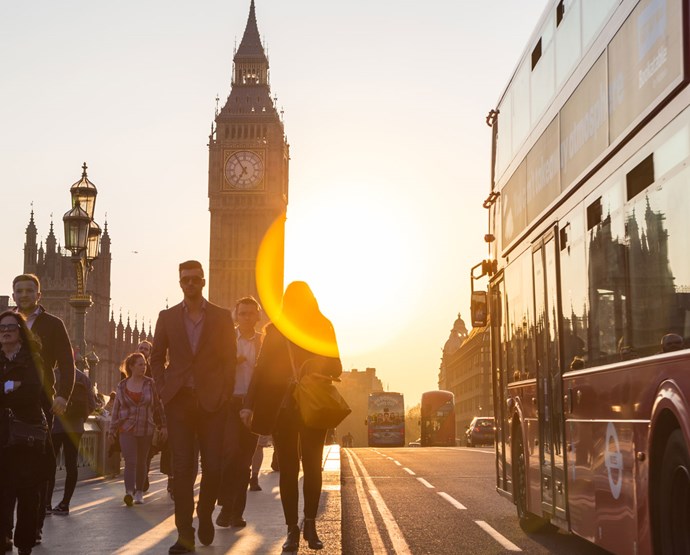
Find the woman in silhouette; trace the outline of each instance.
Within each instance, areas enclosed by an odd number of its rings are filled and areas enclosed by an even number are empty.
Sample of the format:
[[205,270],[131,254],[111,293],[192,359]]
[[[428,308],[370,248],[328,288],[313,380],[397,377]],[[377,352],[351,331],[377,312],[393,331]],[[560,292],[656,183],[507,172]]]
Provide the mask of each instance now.
[[315,523],[322,486],[321,468],[326,429],[308,428],[302,420],[292,394],[295,383],[307,373],[329,382],[337,378],[343,372],[332,323],[320,312],[318,304],[309,286],[304,282],[297,281],[288,285],[283,298],[281,313],[276,322],[267,326],[264,340],[241,415],[244,422],[256,433],[265,435],[272,434],[280,465],[280,495],[287,528],[287,538],[283,546],[284,553],[298,550],[300,531],[298,524],[298,477],[301,457],[303,469],[304,520],[303,535],[311,549],[322,549],[323,545],[317,534]]

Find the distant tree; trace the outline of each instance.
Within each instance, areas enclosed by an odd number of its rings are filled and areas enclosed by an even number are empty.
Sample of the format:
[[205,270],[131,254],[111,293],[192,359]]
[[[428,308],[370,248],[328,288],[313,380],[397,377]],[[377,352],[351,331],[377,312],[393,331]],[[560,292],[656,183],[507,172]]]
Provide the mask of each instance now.
[[421,434],[421,403],[418,403],[407,410],[405,420],[405,445],[420,438]]

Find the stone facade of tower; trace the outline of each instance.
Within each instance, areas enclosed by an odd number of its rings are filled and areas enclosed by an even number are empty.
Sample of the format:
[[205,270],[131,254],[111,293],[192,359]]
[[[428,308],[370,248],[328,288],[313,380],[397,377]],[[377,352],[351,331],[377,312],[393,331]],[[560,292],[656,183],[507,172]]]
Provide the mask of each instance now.
[[[258,298],[255,269],[258,249],[267,230],[276,219],[280,219],[283,227],[288,198],[289,147],[285,134],[282,120],[271,97],[268,60],[261,42],[256,20],[254,1],[252,0],[246,28],[240,45],[235,53],[231,92],[221,110],[217,113],[209,141],[209,189],[210,231],[209,298],[213,303],[232,308],[239,297],[252,295]],[[274,263],[274,268],[282,290],[283,264],[282,259]]]

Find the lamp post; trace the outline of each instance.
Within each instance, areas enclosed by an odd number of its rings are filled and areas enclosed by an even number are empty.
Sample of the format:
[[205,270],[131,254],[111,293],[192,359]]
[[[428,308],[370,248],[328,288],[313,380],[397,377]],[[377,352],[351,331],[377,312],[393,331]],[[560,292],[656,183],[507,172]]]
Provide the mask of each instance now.
[[[85,320],[87,311],[93,304],[91,296],[86,290],[86,285],[88,274],[92,269],[92,263],[99,256],[101,229],[93,219],[97,192],[95,185],[88,179],[86,162],[82,167],[83,171],[81,179],[72,185],[70,189],[72,208],[64,214],[63,219],[65,235],[65,248],[71,252],[76,275],[76,293],[70,297],[70,304],[74,309],[76,317],[76,325],[74,342],[79,351],[80,369],[88,368],[86,353],[85,328]],[[95,377],[91,376],[93,382]]]

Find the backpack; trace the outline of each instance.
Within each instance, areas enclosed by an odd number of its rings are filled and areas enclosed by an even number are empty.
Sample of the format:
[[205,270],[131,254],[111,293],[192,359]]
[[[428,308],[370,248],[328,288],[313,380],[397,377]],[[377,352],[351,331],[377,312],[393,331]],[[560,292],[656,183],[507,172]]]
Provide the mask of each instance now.
[[74,387],[68,402],[65,413],[66,417],[71,420],[85,420],[89,415],[89,407],[88,396],[89,394],[88,387],[78,379],[74,382]]

